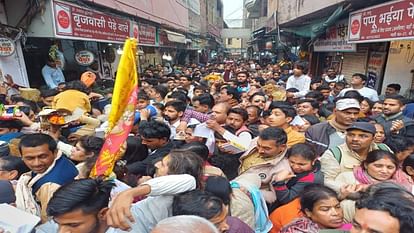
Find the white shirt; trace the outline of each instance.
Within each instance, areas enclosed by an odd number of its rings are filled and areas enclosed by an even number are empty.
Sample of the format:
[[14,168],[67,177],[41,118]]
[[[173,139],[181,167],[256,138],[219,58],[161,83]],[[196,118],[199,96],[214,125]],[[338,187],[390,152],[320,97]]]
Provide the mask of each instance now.
[[344,75],[336,75],[334,79],[330,79],[330,77],[329,76],[325,76],[324,79],[327,83],[336,82],[340,82],[344,81]]
[[359,92],[362,96],[367,98],[374,102],[380,101],[379,100],[378,93],[373,89],[372,88],[364,87],[360,89],[355,89],[351,87],[352,88],[346,88],[341,91],[338,96],[341,97],[343,97],[346,92],[351,90],[355,90]]
[[296,77],[293,75],[288,78],[286,85],[286,89],[293,88],[295,88],[299,90],[299,92],[294,93],[294,97],[296,98],[300,98],[305,96],[309,91],[310,90],[311,78],[308,76],[303,74],[302,76]]
[[193,176],[186,174],[181,174],[179,175],[171,175],[156,177],[143,183],[151,187],[151,191],[146,199],[140,201],[132,205],[130,210],[135,222],[130,224],[131,228],[131,232],[150,233],[153,227],[160,221],[165,218],[172,216],[172,204],[174,195],[196,189],[196,181]]
[[179,126],[180,124],[180,120],[177,120],[176,122],[171,125],[168,121],[164,121],[170,128],[171,132],[170,136],[170,140],[173,140],[176,136],[176,130]]
[[187,95],[191,100],[194,96],[194,92],[193,94],[194,90],[194,85],[191,85],[188,91],[188,95]]

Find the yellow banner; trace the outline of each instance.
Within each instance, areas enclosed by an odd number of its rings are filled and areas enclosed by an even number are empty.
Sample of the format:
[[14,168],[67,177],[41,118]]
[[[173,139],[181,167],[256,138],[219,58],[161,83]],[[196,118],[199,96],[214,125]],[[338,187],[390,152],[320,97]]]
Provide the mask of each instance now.
[[111,110],[109,117],[109,126],[103,147],[102,148],[95,164],[91,171],[90,176],[93,178],[101,176],[108,178],[111,174],[115,165],[115,162],[121,157],[121,147],[126,140],[133,126],[135,115],[135,108],[137,101],[138,79],[136,61],[136,51],[137,41],[134,39],[127,39],[125,43],[122,55],[118,67],[113,94]]
[[125,110],[128,100],[129,94],[134,87],[138,83],[138,79],[136,61],[136,57],[137,43],[136,39],[126,39],[120,61],[118,66],[114,88],[112,99],[111,108],[110,114],[108,120],[109,123],[108,132],[113,128],[120,118]]

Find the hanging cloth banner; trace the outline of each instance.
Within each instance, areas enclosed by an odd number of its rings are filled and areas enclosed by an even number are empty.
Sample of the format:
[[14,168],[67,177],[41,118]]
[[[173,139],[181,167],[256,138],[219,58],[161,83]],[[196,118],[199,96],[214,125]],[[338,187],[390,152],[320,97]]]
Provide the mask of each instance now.
[[107,178],[111,175],[116,161],[122,156],[121,148],[128,136],[134,123],[135,113],[135,108],[137,101],[138,79],[136,60],[137,41],[134,39],[127,39],[124,46],[123,53],[121,57],[117,72],[111,106],[111,111],[108,118],[109,124],[105,141],[97,160],[89,176],[93,178],[103,176]]

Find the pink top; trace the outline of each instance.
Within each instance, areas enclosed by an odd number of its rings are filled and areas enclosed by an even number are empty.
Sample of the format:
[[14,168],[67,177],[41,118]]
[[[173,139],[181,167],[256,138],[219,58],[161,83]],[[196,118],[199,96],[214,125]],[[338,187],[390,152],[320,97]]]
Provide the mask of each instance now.
[[350,229],[351,231],[352,225],[351,223],[348,223],[344,224],[338,229],[343,230],[349,231]]

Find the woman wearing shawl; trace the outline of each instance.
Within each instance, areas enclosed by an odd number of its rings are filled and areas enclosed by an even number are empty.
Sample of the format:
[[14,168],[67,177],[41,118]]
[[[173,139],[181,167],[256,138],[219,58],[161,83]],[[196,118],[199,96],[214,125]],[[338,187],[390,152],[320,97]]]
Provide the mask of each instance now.
[[[351,186],[354,186],[353,190],[362,190],[373,184],[375,184],[387,181],[393,182],[398,184],[410,191],[412,190],[412,185],[409,181],[408,176],[399,168],[398,163],[399,163],[397,158],[394,154],[387,151],[379,150],[374,150],[369,152],[365,161],[359,166],[354,167],[353,171],[344,172],[338,175],[335,181],[342,187],[340,195],[343,199],[348,198],[352,198],[352,192],[345,191]],[[344,218],[350,222],[355,214],[355,208],[354,201],[349,200],[345,200],[341,202],[341,204],[344,210]]]

